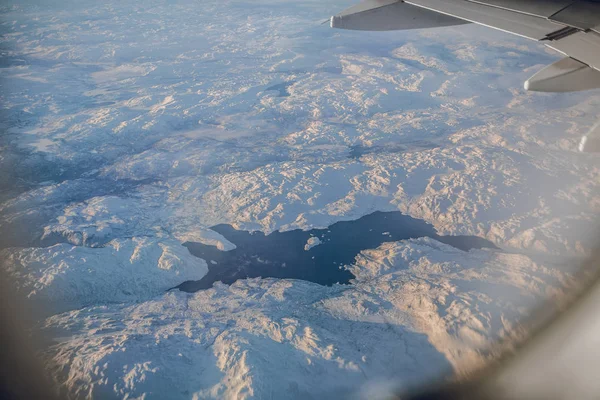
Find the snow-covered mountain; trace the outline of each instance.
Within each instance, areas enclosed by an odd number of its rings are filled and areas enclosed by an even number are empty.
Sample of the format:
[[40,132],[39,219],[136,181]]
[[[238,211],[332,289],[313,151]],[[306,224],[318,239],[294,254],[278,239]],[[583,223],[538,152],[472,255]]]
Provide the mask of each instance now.
[[[368,396],[444,374],[460,373],[491,356],[486,346],[496,338],[515,334],[515,325],[537,302],[560,293],[578,260],[589,252],[600,210],[598,155],[577,153],[579,136],[596,121],[600,98],[598,92],[554,95],[523,92],[521,82],[558,56],[535,43],[473,25],[423,31],[375,33],[335,31],[319,24],[351,1],[144,1],[64,1],[58,4],[28,0],[0,5],[2,110],[0,160],[0,234],[4,267],[16,280],[14,284],[47,314],[40,324],[57,342],[45,351],[55,378],[72,397],[212,398]],[[338,221],[355,220],[376,210],[401,212],[432,224],[440,235],[475,235],[491,241],[501,249],[464,252],[426,238],[388,243],[360,254],[350,269],[356,278],[353,284],[328,287],[298,280],[253,279],[192,294],[165,291],[185,281],[201,279],[208,271],[207,261],[191,255],[182,243],[199,242],[230,251],[236,244],[209,228],[217,223],[266,232],[327,227]]]
[[92,396],[178,398],[325,398],[370,397],[375,393],[424,382],[451,371],[463,372],[464,362],[479,363],[485,360],[487,339],[512,334],[512,324],[538,300],[558,293],[557,286],[565,280],[564,274],[535,264],[528,257],[481,250],[465,253],[429,239],[418,239],[400,243],[389,243],[361,255],[352,269],[357,277],[355,284],[326,287],[305,281],[261,279],[242,280],[230,286],[217,284],[215,288],[191,294],[172,292],[143,303],[89,307],[53,316],[46,320],[44,327],[60,338],[47,354],[59,366],[54,370],[55,377],[74,396]]

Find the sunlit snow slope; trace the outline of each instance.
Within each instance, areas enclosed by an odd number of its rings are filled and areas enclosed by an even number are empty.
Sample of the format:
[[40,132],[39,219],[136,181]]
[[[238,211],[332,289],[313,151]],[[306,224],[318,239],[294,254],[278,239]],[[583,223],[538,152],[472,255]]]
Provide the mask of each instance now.
[[[539,300],[559,294],[579,259],[589,252],[600,211],[600,169],[598,155],[577,153],[579,137],[598,117],[600,93],[540,94],[523,92],[522,81],[559,57],[535,43],[473,25],[424,31],[378,33],[333,31],[320,23],[353,1],[190,1],[48,1],[5,1],[0,8],[1,55],[0,230],[1,258],[20,291],[47,315],[40,324],[56,342],[44,352],[63,391],[71,397],[158,398],[326,398],[351,394],[367,397],[442,374],[461,373],[491,355],[485,348],[492,339],[514,335],[516,323]],[[219,223],[259,231],[324,228],[338,221],[356,219],[375,211],[399,211],[432,224],[440,235],[472,235],[488,239],[502,249],[464,252],[426,238],[390,243],[363,252],[350,268],[357,280],[351,285],[327,287],[295,280],[253,279],[192,294],[164,291],[184,281],[201,279],[208,263],[188,253],[184,242],[199,242],[230,251],[236,245],[208,228]]]

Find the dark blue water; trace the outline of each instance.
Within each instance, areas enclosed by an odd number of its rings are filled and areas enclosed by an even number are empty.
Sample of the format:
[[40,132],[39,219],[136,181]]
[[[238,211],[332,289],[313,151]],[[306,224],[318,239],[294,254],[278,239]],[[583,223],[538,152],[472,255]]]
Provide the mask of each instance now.
[[[205,259],[209,266],[209,273],[200,281],[188,281],[176,287],[183,291],[190,292],[211,288],[214,282],[220,281],[228,285],[240,279],[263,277],[304,280],[328,286],[338,283],[346,284],[355,277],[343,267],[352,264],[357,256],[362,250],[375,248],[383,243],[411,238],[430,237],[462,250],[485,247],[496,248],[493,243],[479,237],[467,236],[438,236],[431,225],[397,212],[376,212],[356,220],[336,223],[325,229],[314,229],[310,231],[297,230],[285,232],[274,232],[268,235],[258,232],[252,233],[235,229],[229,225],[218,225],[211,228],[222,235],[237,246],[235,250],[224,252],[212,246],[195,243],[184,244],[193,255]],[[311,236],[318,237],[323,243],[307,251],[303,248]]]

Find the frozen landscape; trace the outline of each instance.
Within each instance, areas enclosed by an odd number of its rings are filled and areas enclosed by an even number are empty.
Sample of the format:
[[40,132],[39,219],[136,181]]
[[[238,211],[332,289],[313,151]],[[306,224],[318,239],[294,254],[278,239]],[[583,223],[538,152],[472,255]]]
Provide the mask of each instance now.
[[[157,1],[9,1],[0,5],[1,52],[0,256],[17,289],[43,314],[38,324],[51,340],[43,355],[65,398],[82,398],[370,398],[437,377],[465,374],[495,355],[490,345],[497,339],[521,335],[518,323],[542,300],[556,298],[571,281],[578,262],[589,253],[600,213],[600,157],[576,152],[579,139],[598,118],[600,91],[556,95],[524,92],[521,82],[559,56],[534,42],[475,26],[404,32],[370,33],[332,30],[320,23],[356,1]],[[308,234],[347,220],[356,237],[367,234],[356,221],[375,212],[394,213],[427,227],[425,235],[393,236],[398,224],[377,231],[377,243],[367,243],[338,265],[348,280],[344,285],[294,275],[246,278],[229,285],[218,282],[192,294],[169,289],[219,270],[220,260],[244,256],[244,246],[214,227],[222,226],[264,239],[297,236],[298,258],[326,251],[327,239]],[[459,249],[455,236],[479,238],[491,248]],[[212,257],[194,256],[193,246],[205,248]]]

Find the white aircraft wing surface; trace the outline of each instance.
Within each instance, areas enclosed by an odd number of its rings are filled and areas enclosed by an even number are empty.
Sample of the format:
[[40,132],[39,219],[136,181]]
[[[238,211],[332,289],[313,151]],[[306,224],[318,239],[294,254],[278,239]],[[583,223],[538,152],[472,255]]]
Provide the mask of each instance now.
[[[464,24],[471,22],[517,35],[540,42],[566,56],[533,76],[524,83],[527,90],[549,92],[566,92],[600,88],[600,1],[583,0],[384,0],[367,0],[330,18],[332,28],[379,31],[430,28]],[[596,128],[587,135],[580,146],[581,151],[597,149],[600,144],[600,129]]]

